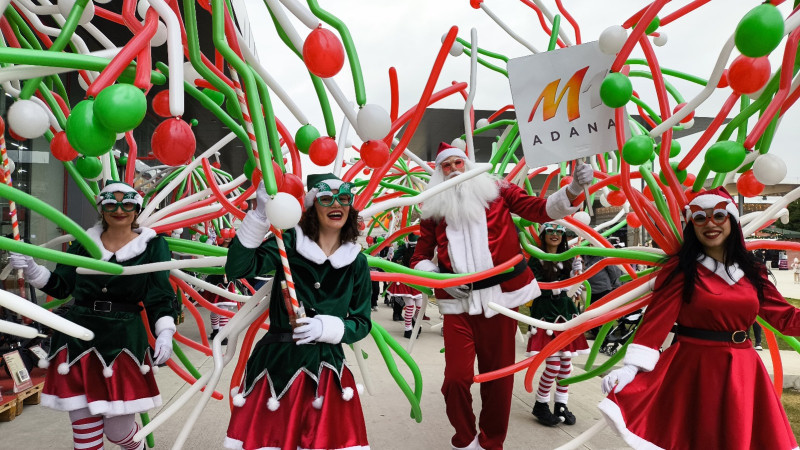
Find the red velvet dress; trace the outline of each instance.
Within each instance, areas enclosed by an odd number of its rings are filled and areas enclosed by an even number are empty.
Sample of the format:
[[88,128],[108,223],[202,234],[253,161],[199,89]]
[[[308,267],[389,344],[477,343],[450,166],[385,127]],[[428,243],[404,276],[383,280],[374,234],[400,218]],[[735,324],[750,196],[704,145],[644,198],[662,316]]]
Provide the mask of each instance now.
[[[749,340],[740,344],[721,342],[678,336],[675,342],[660,355],[652,372],[640,371],[631,383],[618,393],[611,393],[599,406],[607,420],[632,447],[638,449],[720,449],[733,450],[756,449],[785,450],[796,449],[797,445],[788,420],[763,363]],[[633,342],[657,351],[676,321],[683,326],[718,331],[748,330],[758,314],[782,333],[793,336],[800,334],[800,311],[786,302],[765,274],[764,303],[759,305],[755,289],[738,268],[731,268],[733,279],[725,276],[721,263],[715,272],[698,262],[699,279],[691,303],[684,303],[681,298],[683,274],[679,274],[665,287],[663,275],[656,282],[657,295],[646,311]],[[676,262],[670,261],[663,273],[668,273]]]

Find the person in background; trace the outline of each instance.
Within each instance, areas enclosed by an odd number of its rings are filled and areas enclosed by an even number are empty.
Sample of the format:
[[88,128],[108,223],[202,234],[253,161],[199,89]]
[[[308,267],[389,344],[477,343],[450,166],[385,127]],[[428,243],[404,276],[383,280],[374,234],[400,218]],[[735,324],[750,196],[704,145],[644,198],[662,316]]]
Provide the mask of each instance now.
[[[623,284],[619,281],[622,274],[621,269],[615,265],[608,265],[588,279],[591,288],[590,297],[590,304],[596,302],[615,289]],[[595,264],[605,258],[601,256],[585,255],[583,258],[585,269],[586,271]],[[594,339],[599,331],[599,327],[586,332],[590,338]]]
[[800,284],[800,259],[796,258],[795,257],[791,266],[791,267],[793,271],[793,276],[794,284]]
[[[205,299],[219,308],[228,311],[235,312],[238,308],[238,303],[221,295],[214,293],[209,290],[205,290],[202,294]],[[236,286],[234,280],[229,280],[225,274],[212,274],[207,276],[205,281],[220,288],[232,293],[237,293]],[[209,336],[209,341],[213,341],[221,329],[227,325],[230,319],[227,316],[210,311],[211,334]],[[222,229],[220,233],[221,237],[217,238],[216,243],[221,247],[228,248],[235,235],[235,229]],[[227,338],[220,343],[227,346]]]

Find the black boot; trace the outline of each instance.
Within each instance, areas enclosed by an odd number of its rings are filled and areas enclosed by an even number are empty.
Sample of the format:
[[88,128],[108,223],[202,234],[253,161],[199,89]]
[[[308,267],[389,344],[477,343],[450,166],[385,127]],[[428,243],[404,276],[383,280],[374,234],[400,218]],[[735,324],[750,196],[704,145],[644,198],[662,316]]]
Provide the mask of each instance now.
[[405,330],[404,333],[404,338],[410,339],[412,335],[413,330]]
[[532,414],[536,417],[538,421],[544,425],[549,426],[554,426],[560,423],[559,417],[555,415],[550,411],[548,403],[536,401],[534,408],[533,406]]
[[570,412],[567,407],[565,403],[556,402],[554,405],[554,409],[555,415],[567,425],[573,425],[576,423],[576,419],[573,413]]
[[218,334],[219,330],[220,329],[213,329],[212,332],[209,337],[209,341],[213,341],[217,334]]

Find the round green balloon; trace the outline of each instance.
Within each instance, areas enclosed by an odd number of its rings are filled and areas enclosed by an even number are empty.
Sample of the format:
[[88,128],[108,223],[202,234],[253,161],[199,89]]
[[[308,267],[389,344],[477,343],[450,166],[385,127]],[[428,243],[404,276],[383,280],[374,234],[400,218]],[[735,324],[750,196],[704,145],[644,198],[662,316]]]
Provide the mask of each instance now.
[[66,123],[66,134],[69,142],[76,151],[86,156],[99,156],[104,154],[110,150],[116,140],[116,133],[103,126],[98,120],[93,111],[93,106],[94,102],[91,100],[83,100],[74,107]]
[[232,118],[241,120],[242,116],[241,110],[237,102],[229,101],[225,103],[225,108],[228,113]]
[[607,106],[613,108],[621,107],[626,105],[630,99],[633,91],[632,85],[630,79],[626,76],[617,72],[612,72],[603,81],[600,88],[600,96],[603,103]]
[[205,95],[215,103],[219,106],[222,106],[223,102],[224,102],[225,98],[224,94],[218,91],[206,88],[201,91]]
[[743,162],[746,156],[746,151],[743,144],[733,141],[720,141],[712,145],[707,151],[705,155],[705,164],[712,170],[719,173],[725,173],[737,169],[739,165]]
[[75,159],[75,165],[77,170],[81,175],[83,177],[87,179],[92,179],[98,177],[102,171],[102,164],[98,157],[92,156],[81,156]]
[[656,16],[647,27],[645,31],[645,33],[649,35],[656,31],[660,25],[660,19]]
[[123,156],[124,157],[120,157],[118,161],[119,161],[119,164],[124,166],[125,165],[127,164],[128,158]]
[[206,243],[208,240],[208,236],[206,235],[201,235],[199,238],[199,242],[204,243]]
[[303,154],[308,154],[310,146],[314,140],[320,137],[320,133],[316,128],[309,124],[306,124],[299,128],[295,136],[295,141],[298,148]]
[[[678,170],[679,162],[671,162],[670,165],[675,173],[678,180],[681,184],[685,181],[688,174],[687,170]],[[659,176],[662,183],[666,185],[670,185],[669,184],[666,177],[662,170]]]
[[650,160],[653,155],[654,149],[654,143],[653,139],[645,135],[637,135],[628,140],[623,146],[622,155],[624,160],[631,165],[641,165]]
[[752,162],[747,164],[746,164],[739,168],[738,173],[742,174],[746,172],[747,171],[752,169],[754,163]]
[[[681,144],[677,141],[673,139],[671,141],[670,147],[670,151],[669,155],[671,159],[679,155],[681,150]],[[660,155],[661,147],[663,146],[663,142],[658,145],[656,149],[656,153]]]
[[776,48],[783,38],[784,30],[784,19],[778,8],[770,4],[763,4],[754,8],[743,17],[737,26],[734,37],[736,46],[740,53],[751,58],[756,58],[766,56]]
[[145,94],[135,86],[127,84],[115,84],[104,89],[98,94],[94,102],[93,109],[94,115],[104,127],[116,133],[120,133],[132,130],[140,124],[145,116],[147,109],[147,102]]
[[246,176],[248,180],[252,182],[252,178],[253,172],[256,167],[255,160],[253,159],[248,159],[245,163],[244,165],[243,172]]

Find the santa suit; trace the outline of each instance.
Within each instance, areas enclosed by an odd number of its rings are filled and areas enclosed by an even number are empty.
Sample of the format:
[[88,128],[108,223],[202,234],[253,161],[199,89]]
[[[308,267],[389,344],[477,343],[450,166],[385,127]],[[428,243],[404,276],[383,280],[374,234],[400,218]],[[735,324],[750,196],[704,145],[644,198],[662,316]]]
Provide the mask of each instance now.
[[[455,300],[442,289],[436,289],[435,293],[440,310],[445,318],[443,327],[446,365],[442,392],[445,398],[447,415],[456,432],[450,443],[456,448],[473,448],[477,433],[470,389],[473,382],[475,357],[477,356],[479,372],[489,372],[514,363],[516,321],[498,314],[486,306],[490,301],[514,309],[539,295],[540,290],[532,272],[522,261],[521,271],[514,277],[492,287],[472,291],[469,297]],[[484,271],[509,260],[521,252],[517,231],[510,214],[514,213],[527,220],[541,223],[558,219],[573,211],[564,188],[546,199],[529,196],[518,186],[498,181],[499,195],[489,202],[484,215],[472,222],[454,223],[445,219],[423,219],[420,224],[421,234],[410,267],[421,270],[435,270],[436,266],[430,261],[438,253],[439,269],[444,273],[462,273]],[[480,432],[477,439],[483,449],[501,448],[507,431],[513,384],[513,377],[504,377],[498,380],[481,384],[482,409],[479,422]]]

